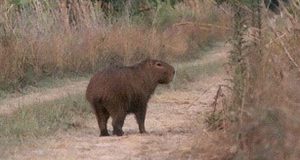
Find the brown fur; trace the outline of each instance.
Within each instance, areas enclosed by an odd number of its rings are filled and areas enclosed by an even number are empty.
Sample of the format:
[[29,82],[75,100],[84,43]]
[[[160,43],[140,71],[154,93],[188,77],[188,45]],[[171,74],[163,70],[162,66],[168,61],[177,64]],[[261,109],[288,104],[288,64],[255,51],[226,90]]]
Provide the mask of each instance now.
[[123,135],[122,129],[126,115],[132,112],[135,116],[139,127],[140,134],[146,132],[144,125],[147,107],[147,104],[150,98],[158,84],[167,84],[172,81],[175,71],[172,66],[162,61],[150,59],[148,59],[132,66],[120,66],[110,67],[96,73],[91,79],[87,88],[86,95],[87,100],[89,101],[95,112],[100,131],[100,136],[108,136],[107,125],[107,121],[110,116],[112,117],[113,133],[119,136]]

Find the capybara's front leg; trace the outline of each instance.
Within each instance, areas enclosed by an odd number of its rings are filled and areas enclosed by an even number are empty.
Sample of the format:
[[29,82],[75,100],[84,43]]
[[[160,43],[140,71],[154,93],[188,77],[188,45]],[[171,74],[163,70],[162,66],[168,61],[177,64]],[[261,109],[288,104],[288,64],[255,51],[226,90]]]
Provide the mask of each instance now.
[[118,136],[122,136],[124,133],[122,129],[126,115],[126,113],[120,113],[111,118],[114,120],[112,120],[113,130],[113,134]]
[[145,108],[143,108],[137,112],[135,113],[135,117],[138,124],[140,133],[146,133],[145,127],[144,123],[145,123],[146,110],[146,106]]

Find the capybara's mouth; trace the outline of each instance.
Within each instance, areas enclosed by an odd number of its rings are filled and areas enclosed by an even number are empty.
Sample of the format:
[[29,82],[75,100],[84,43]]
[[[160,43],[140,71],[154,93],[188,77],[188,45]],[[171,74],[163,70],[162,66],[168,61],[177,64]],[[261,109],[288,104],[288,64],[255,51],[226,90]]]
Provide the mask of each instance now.
[[171,83],[173,81],[174,77],[174,75],[169,77],[168,78],[168,79],[166,83],[167,84]]
[[172,76],[170,78],[169,82],[173,81],[174,77],[175,79],[176,73],[174,69]]
[[157,83],[162,84],[168,84],[174,79],[171,77],[169,77],[163,80],[161,80]]

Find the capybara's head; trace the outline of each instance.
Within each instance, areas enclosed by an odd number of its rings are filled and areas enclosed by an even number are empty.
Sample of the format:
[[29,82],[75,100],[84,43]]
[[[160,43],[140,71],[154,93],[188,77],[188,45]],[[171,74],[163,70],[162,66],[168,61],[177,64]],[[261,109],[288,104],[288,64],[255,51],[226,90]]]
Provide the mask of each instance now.
[[175,71],[174,67],[170,65],[165,62],[158,60],[151,59],[147,59],[143,62],[147,64],[148,65],[146,65],[151,72],[151,76],[152,75],[154,76],[152,77],[157,83],[162,84],[166,84],[170,83],[173,79],[175,72]]

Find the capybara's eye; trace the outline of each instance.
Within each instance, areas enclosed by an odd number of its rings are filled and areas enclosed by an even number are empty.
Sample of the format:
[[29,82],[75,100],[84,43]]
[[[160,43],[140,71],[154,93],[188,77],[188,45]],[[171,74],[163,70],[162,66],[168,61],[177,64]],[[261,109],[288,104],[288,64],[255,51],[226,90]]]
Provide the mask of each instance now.
[[155,64],[160,67],[162,66],[162,64],[158,62],[158,63]]

